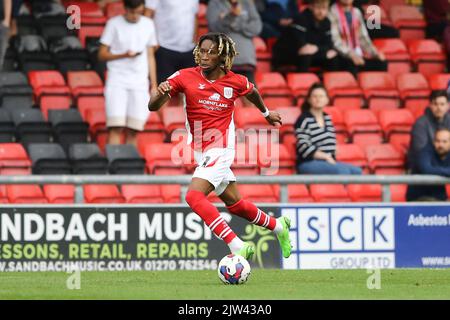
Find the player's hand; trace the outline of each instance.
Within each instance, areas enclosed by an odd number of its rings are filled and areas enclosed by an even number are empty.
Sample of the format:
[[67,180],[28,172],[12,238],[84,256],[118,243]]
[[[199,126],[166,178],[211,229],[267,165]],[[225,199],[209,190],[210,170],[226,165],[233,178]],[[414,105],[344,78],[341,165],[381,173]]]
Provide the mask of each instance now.
[[[266,118],[267,122],[274,126],[281,126],[282,124],[281,117],[279,113],[278,112],[270,111],[268,116]],[[278,123],[279,125],[276,124]]]
[[161,95],[168,95],[172,89],[168,81],[161,82],[157,89],[158,93]]

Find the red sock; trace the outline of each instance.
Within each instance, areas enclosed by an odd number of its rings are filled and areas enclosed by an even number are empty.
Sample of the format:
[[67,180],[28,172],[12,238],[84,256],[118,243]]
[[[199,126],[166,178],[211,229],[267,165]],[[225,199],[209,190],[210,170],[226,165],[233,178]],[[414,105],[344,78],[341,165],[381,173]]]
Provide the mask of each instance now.
[[214,234],[218,237],[223,240],[228,244],[236,237],[236,235],[229,226],[220,214],[218,210],[206,197],[201,191],[192,190],[187,192],[186,197],[187,202],[194,212],[198,214],[209,227]]
[[249,221],[253,224],[264,227],[271,230],[275,229],[276,223],[276,219],[273,217],[267,214],[258,208],[252,203],[241,198],[238,202],[231,206],[227,207],[230,213],[237,215]]

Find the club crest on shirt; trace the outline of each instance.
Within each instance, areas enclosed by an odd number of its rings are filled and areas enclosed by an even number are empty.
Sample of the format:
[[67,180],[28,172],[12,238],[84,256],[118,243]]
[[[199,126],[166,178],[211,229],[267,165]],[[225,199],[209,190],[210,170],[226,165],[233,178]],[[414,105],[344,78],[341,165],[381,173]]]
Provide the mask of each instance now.
[[229,87],[224,87],[224,97],[228,99],[232,98],[233,94],[233,88]]

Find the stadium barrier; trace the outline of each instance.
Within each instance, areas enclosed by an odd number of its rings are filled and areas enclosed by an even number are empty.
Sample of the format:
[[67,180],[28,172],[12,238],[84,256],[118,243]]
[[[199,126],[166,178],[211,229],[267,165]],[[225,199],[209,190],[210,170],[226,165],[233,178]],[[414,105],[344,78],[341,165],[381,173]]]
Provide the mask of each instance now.
[[[280,203],[288,203],[288,195],[287,184],[304,184],[308,185],[315,184],[378,184],[382,185],[382,202],[390,202],[391,198],[390,185],[395,184],[422,185],[443,185],[450,184],[450,178],[431,175],[290,175],[280,176],[239,176],[238,183],[245,184],[280,184]],[[19,175],[15,176],[0,176],[0,184],[72,184],[76,186],[75,197],[75,203],[82,203],[84,198],[82,184],[178,184],[183,185],[181,199],[184,199],[184,195],[186,191],[186,187],[192,179],[192,175],[169,176],[135,175]]]

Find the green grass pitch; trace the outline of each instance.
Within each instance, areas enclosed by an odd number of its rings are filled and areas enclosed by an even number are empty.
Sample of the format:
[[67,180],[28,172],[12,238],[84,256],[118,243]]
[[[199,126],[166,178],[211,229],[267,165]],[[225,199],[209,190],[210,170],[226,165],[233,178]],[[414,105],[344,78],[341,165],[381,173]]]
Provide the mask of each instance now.
[[239,297],[243,299],[368,299],[450,299],[450,269],[398,269],[381,271],[381,289],[367,289],[367,280],[370,275],[364,270],[270,270],[254,269],[247,284],[237,286],[223,285],[219,280],[216,271],[195,271],[119,272],[81,272],[81,288],[77,290],[67,290],[66,283],[69,274],[52,272],[38,273],[0,273],[0,299],[162,299],[182,300],[187,299],[235,299]]

